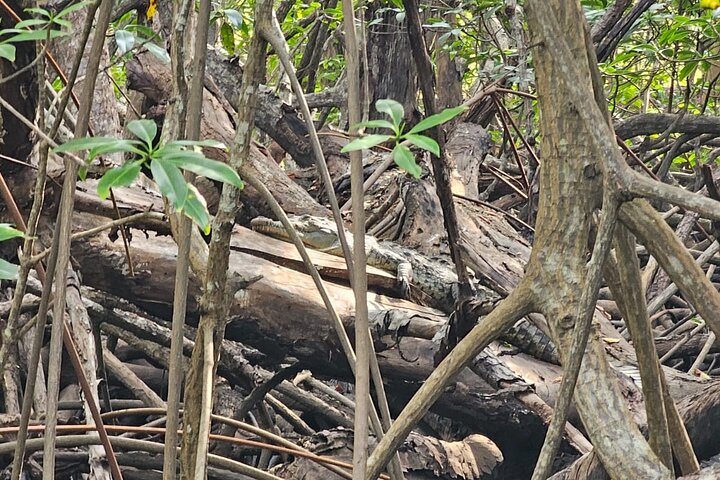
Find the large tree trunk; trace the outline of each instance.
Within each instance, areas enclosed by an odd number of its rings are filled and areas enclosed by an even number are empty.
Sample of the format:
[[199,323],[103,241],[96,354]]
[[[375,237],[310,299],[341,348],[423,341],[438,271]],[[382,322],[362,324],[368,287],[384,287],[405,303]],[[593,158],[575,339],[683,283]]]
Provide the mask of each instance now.
[[368,4],[365,21],[370,22],[379,18],[379,22],[372,24],[367,33],[368,80],[369,90],[370,119],[382,118],[382,114],[376,111],[374,107],[376,101],[380,99],[389,98],[397,101],[404,106],[406,119],[412,118],[416,105],[416,76],[412,57],[409,53],[410,49],[409,38],[406,32],[406,22],[392,9],[386,8],[385,2],[373,2]]
[[[569,100],[567,75],[557,64],[572,63],[577,67],[586,83],[582,86],[590,98],[603,98],[602,92],[594,93],[592,69],[598,68],[589,57],[583,27],[585,22],[579,2],[556,0],[551,2],[532,2],[527,5],[529,25],[532,33],[540,31],[536,9],[551,9],[564,32],[572,57],[553,60],[559,54],[542,45],[542,38],[536,35],[533,41],[541,43],[534,53],[541,118],[543,164],[540,173],[540,198],[535,240],[527,273],[532,282],[536,305],[548,320],[563,363],[567,363],[573,329],[582,311],[582,296],[589,283],[587,257],[593,214],[600,206],[603,187],[600,163],[594,153],[596,148],[575,104]],[[631,419],[607,362],[603,345],[595,328],[590,336],[577,384],[574,398],[584,425],[603,464],[612,478],[670,478],[669,472],[659,461]]]

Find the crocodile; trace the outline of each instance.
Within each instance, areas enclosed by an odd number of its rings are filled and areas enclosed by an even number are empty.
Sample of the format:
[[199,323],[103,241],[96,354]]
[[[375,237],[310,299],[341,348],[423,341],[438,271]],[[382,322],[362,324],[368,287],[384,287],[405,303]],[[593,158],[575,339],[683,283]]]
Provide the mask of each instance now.
[[[420,298],[414,300],[446,312],[452,312],[457,298],[457,277],[450,265],[442,260],[430,258],[415,251],[392,242],[380,241],[371,236],[365,236],[365,242],[368,265],[387,271],[395,275],[400,293],[406,298],[410,298],[411,285],[420,292]],[[335,224],[329,219],[308,215],[289,218],[304,244],[312,249],[337,256],[343,255]],[[281,223],[264,217],[257,217],[251,220],[251,229],[289,242],[289,237]],[[349,244],[352,245],[352,234],[346,231],[345,234]],[[486,290],[488,296],[496,296],[493,292]]]
[[[409,283],[419,291],[421,298],[409,298],[449,314],[454,311],[457,294],[457,277],[455,272],[447,261],[428,257],[408,248],[389,241],[378,241],[375,237],[365,236],[367,264],[396,275],[401,294],[407,295]],[[342,256],[342,250],[334,222],[325,218],[306,215],[289,218],[304,244],[313,249],[337,256]],[[559,365],[557,350],[548,337],[535,324],[522,319],[501,336],[503,340],[538,358]],[[269,235],[284,241],[290,241],[285,229],[281,223],[264,217],[257,217],[251,221],[252,230]],[[488,303],[496,303],[501,297],[494,292],[478,283],[475,287],[476,298]],[[352,234],[346,231],[345,235],[352,246]]]

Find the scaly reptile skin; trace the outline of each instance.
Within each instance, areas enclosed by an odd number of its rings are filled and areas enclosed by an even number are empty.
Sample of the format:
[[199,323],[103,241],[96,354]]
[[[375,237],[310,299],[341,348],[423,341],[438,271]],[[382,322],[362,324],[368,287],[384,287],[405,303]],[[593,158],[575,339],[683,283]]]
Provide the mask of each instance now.
[[[387,271],[396,275],[401,290],[407,298],[409,283],[417,288],[426,298],[420,300],[434,307],[447,312],[453,310],[456,296],[457,277],[451,268],[442,262],[424,256],[412,250],[390,242],[378,242],[374,237],[366,236],[365,240],[368,265]],[[342,256],[342,251],[335,224],[324,218],[304,215],[290,218],[291,222],[305,245],[313,249],[337,256]],[[251,229],[289,242],[289,237],[281,223],[264,217],[257,217],[251,221]],[[352,234],[345,232],[348,243],[352,245]]]
[[[449,314],[454,311],[457,292],[457,276],[448,264],[439,260],[429,258],[401,245],[384,241],[378,242],[373,236],[365,236],[367,264],[396,275],[402,292],[407,297],[409,283],[418,289],[423,297],[419,301]],[[324,218],[307,215],[289,218],[304,244],[313,249],[337,256],[342,256],[342,251],[334,222]],[[549,338],[535,325],[525,320],[521,320],[508,330],[501,338],[526,352],[546,361],[559,364],[556,349]],[[251,221],[251,229],[290,242],[289,237],[281,223],[264,217],[257,217]],[[482,286],[477,285],[476,295],[479,300],[491,302],[500,300],[498,295]],[[345,232],[348,243],[352,246],[352,234]]]

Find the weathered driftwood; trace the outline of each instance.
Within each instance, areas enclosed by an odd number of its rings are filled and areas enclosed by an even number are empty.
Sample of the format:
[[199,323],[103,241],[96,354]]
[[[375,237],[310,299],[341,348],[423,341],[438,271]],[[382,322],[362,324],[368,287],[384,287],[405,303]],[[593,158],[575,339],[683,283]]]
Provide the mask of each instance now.
[[[247,277],[260,274],[264,277],[239,294],[239,302],[231,310],[233,318],[228,327],[228,337],[256,347],[268,354],[267,362],[279,361],[288,356],[299,359],[305,367],[324,375],[349,378],[349,369],[344,361],[320,298],[304,274],[247,253],[233,251],[231,255],[232,272]],[[175,255],[175,247],[171,239],[160,237],[147,239],[140,233],[136,233],[131,244],[131,250],[137,273],[134,279],[126,275],[126,265],[121,246],[101,236],[77,243],[74,248],[86,284],[129,299],[151,311],[167,315],[171,302]],[[386,335],[378,338],[379,361],[396,406],[401,406],[433,368],[434,344],[429,339],[444,323],[447,318],[439,312],[408,302],[377,294],[371,295],[370,312]],[[542,421],[518,402],[512,392],[499,392],[468,370],[438,405],[438,412],[458,418],[478,431],[485,431],[500,445],[517,445],[519,435],[530,451],[536,449],[542,437]],[[328,284],[328,288],[338,311],[348,325],[352,323],[352,293],[346,285]],[[268,238],[239,228],[257,248],[273,242]],[[323,260],[336,264],[336,258],[316,253],[316,263],[323,264]],[[402,331],[421,338],[395,338],[394,333],[402,326]],[[190,317],[197,314],[195,301],[190,299]],[[78,222],[87,226],[91,217],[86,214]],[[191,283],[191,295],[197,295],[197,286]],[[288,244],[278,241],[278,247],[289,248]],[[519,429],[515,431],[507,425],[515,425]],[[521,423],[510,419],[523,418]]]
[[103,355],[108,372],[117,379],[148,407],[164,407],[165,404],[158,394],[150,389],[133,371],[130,367],[118,359],[113,353],[108,350],[104,350]]
[[[683,344],[678,348],[670,358],[692,357],[698,354],[708,339],[709,334],[698,334],[692,336]],[[656,347],[659,358],[668,353],[680,340],[684,339],[684,335],[675,335],[665,338],[659,338],[655,340]],[[709,353],[720,353],[720,341],[716,340],[711,346]]]
[[[339,364],[335,361],[340,353],[318,295],[310,284],[293,246],[238,227],[233,242],[233,264],[235,271],[248,278],[260,274],[264,277],[239,296],[244,308],[236,306],[234,319],[228,330],[230,335],[269,353],[276,353],[275,362],[287,355],[295,356],[320,373],[347,378],[348,374],[344,361]],[[393,393],[394,404],[401,406],[415,388],[407,380],[420,381],[431,371],[434,346],[430,341],[447,319],[439,312],[392,298],[398,294],[394,277],[380,270],[369,269],[369,286],[376,294],[372,299],[372,311],[381,333],[392,333],[399,329],[404,336],[398,343],[391,337],[380,338],[378,345],[388,385],[402,387],[402,394]],[[146,239],[137,233],[133,242],[133,260],[143,266],[134,280],[125,276],[125,262],[119,247],[100,237],[78,244],[78,257],[89,270],[84,272],[84,279],[90,285],[123,295],[152,311],[165,314],[169,311],[174,265],[174,244],[167,238]],[[488,434],[499,435],[498,444],[504,447],[513,436],[504,423],[518,407],[516,398],[508,405],[503,401],[515,396],[500,392],[476,377],[447,396],[452,399],[439,402],[436,410],[463,420],[473,416],[473,423]],[[328,285],[335,303],[347,323],[352,322],[352,296],[347,286],[347,275],[342,259],[313,251],[313,260],[328,281],[338,283]],[[542,399],[550,404],[554,402],[555,388],[554,381],[560,374],[532,358],[504,356],[503,360],[523,375],[529,375]],[[494,235],[485,223],[485,233],[474,238],[490,238],[481,247],[487,250],[489,259],[512,276],[521,270],[526,250],[508,248],[507,241],[502,248],[493,247],[502,233]],[[127,195],[138,208],[155,202],[144,192],[123,189],[117,192],[122,206]],[[501,222],[498,230],[513,238],[513,232],[499,213],[481,212],[481,221]],[[627,386],[627,398],[634,398],[636,421],[642,424],[644,419],[636,388],[630,381]],[[630,356],[627,342],[607,343],[608,351],[621,360]],[[473,390],[488,395],[497,395],[504,400],[496,404],[486,401],[474,405],[468,398]],[[541,417],[531,415],[524,420],[525,432],[542,431]],[[689,391],[683,377],[680,384],[671,379],[671,388],[678,397]],[[92,194],[86,194],[87,211],[101,211],[93,203]],[[609,339],[618,336],[603,316]],[[507,417],[499,411],[490,411],[509,407]],[[96,223],[87,216],[84,223]]]
[[[470,435],[457,442],[448,442],[426,436],[411,433],[399,453],[407,479],[422,478],[452,479],[461,478],[468,480],[497,478],[498,471],[504,456],[489,439],[481,435]],[[352,432],[347,430],[323,431],[309,439],[308,445],[311,450],[345,461],[352,461]],[[304,459],[296,459],[295,461],[277,468],[276,473],[284,478],[321,478],[325,480],[340,480],[339,476],[329,473],[316,464]]]
[[[678,402],[678,409],[685,425],[698,458],[709,458],[720,451],[715,433],[715,429],[720,421],[720,382],[715,381],[707,384],[703,390],[690,395]],[[608,480],[608,476],[594,452],[590,452],[568,468],[552,476],[550,480]],[[714,467],[704,468],[701,473],[679,477],[688,480],[712,479],[717,477],[717,465]]]
[[[262,88],[258,97],[258,104],[255,116],[255,123],[258,128],[266,133],[282,147],[286,152],[290,154],[298,165],[306,167],[314,165],[314,162],[305,124],[294,108],[285,104],[270,91],[266,88]],[[238,104],[240,83],[238,79],[242,78],[242,68],[237,60],[228,60],[226,56],[211,48],[208,52],[206,70],[206,84],[211,83],[217,86],[219,91],[233,108],[237,110]]]
[[[237,270],[248,272],[270,272],[269,276],[251,286],[243,295],[252,295],[243,312],[231,325],[230,335],[256,345],[262,350],[279,354],[274,358],[267,358],[265,362],[280,361],[285,354],[300,358],[306,365],[321,373],[348,378],[348,369],[338,368],[334,335],[325,333],[325,313],[316,295],[303,275],[247,254],[236,254],[234,265],[243,265]],[[141,278],[132,279],[122,276],[123,259],[120,250],[100,237],[79,246],[78,257],[86,260],[89,268],[102,270],[94,273],[88,270],[85,277],[87,283],[120,293],[148,306],[159,307],[162,296],[169,305],[171,283],[164,279],[172,277],[174,255],[172,241],[156,238],[143,243],[136,237],[133,253],[134,260],[144,266]],[[542,421],[526,409],[520,417],[515,396],[527,390],[514,384],[510,390],[497,392],[476,377],[465,375],[465,379],[457,383],[454,389],[446,394],[437,405],[437,411],[471,425],[490,435],[501,447],[507,447],[510,439],[515,442],[520,431],[514,432],[507,424],[510,418],[521,418],[522,434],[528,448],[543,437],[529,432],[542,432]],[[423,379],[432,369],[433,343],[421,339],[402,338],[396,349],[383,351],[380,356],[382,368],[386,374],[391,400],[395,406],[402,406],[414,390],[413,383]],[[516,371],[538,381],[536,388],[544,399],[551,402],[554,396],[552,384],[561,373],[542,367],[543,363],[524,356],[503,357],[504,361],[519,360],[510,363]],[[427,336],[433,322],[420,314],[411,321],[407,331]],[[232,377],[242,370],[238,367],[224,368],[221,363],[220,374],[242,385],[237,378]],[[261,243],[264,237],[249,238],[244,243],[256,244],[255,250],[274,250]],[[329,285],[334,297],[350,294],[346,286]],[[396,307],[414,308],[416,314],[423,310],[407,302],[392,300]],[[322,265],[324,255],[315,253],[315,262]],[[287,245],[279,241],[275,248],[280,249]],[[309,336],[307,332],[320,332],[321,339],[315,334]],[[420,322],[419,328],[412,329],[413,322]],[[273,244],[273,239],[264,239],[266,244]],[[297,311],[295,315],[288,316],[287,311]],[[96,284],[99,274],[102,278],[101,284]],[[302,318],[299,330],[297,316]],[[498,386],[504,378],[493,382]],[[314,302],[308,302],[308,298],[316,297]],[[231,356],[237,361],[241,355]],[[251,293],[256,287],[261,291]],[[535,372],[534,378],[527,372]]]
[[[462,470],[464,465],[473,465],[470,471],[480,475],[465,478],[487,478],[502,461],[502,455],[497,447],[488,439],[479,435],[473,435],[461,442],[447,443],[428,437],[415,435],[408,439],[404,450],[403,463],[409,470],[433,470],[445,473],[439,478],[451,478]],[[87,307],[95,319],[102,323],[102,328],[105,332],[122,337],[129,344],[139,349],[155,361],[165,364],[170,335],[169,329],[156,321],[141,318],[131,312],[106,308],[92,301],[88,297],[102,297],[101,293],[85,290]],[[304,412],[305,417],[319,416],[332,426],[339,425],[348,429],[352,428],[352,423],[348,415],[352,413],[345,408],[345,413],[340,413],[336,407],[321,401],[287,381],[276,384],[273,395],[283,400],[284,404]],[[241,351],[243,347],[229,340],[224,340],[219,373],[227,377],[233,385],[243,386],[248,384],[238,381],[237,372],[242,370],[246,379],[250,377],[259,381],[270,381],[270,373],[259,367],[254,368],[244,361]],[[331,456],[333,449],[326,446],[316,446],[316,452]],[[186,337],[184,350],[186,357],[190,354],[194,342]],[[313,468],[300,461],[300,467],[293,464],[287,467],[291,472],[296,468]],[[434,449],[436,454],[427,459],[423,454],[428,449]],[[318,438],[337,435],[329,432]],[[349,430],[345,430],[340,435],[348,435]],[[239,412],[233,411],[233,416],[237,416]],[[187,329],[190,336],[193,329]],[[457,458],[465,458],[461,463]],[[325,472],[323,478],[329,478]],[[122,303],[114,302],[116,306]]]

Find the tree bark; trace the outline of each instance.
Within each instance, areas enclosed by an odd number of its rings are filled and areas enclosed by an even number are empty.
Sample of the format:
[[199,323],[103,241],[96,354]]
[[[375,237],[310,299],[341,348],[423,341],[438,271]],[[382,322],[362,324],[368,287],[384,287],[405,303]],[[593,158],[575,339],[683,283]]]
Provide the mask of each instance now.
[[[600,195],[603,189],[600,164],[594,154],[595,148],[575,105],[569,99],[566,74],[558,64],[573,63],[586,81],[582,86],[590,98],[595,98],[591,69],[598,68],[587,55],[586,40],[580,25],[586,24],[578,2],[558,0],[550,2],[532,2],[527,5],[529,27],[538,46],[534,52],[539,103],[541,112],[542,154],[543,163],[540,172],[540,199],[535,240],[526,276],[531,277],[536,305],[548,320],[554,339],[560,351],[562,364],[566,363],[574,326],[578,318],[583,290],[588,283],[586,259],[594,211],[600,206]],[[591,332],[574,397],[581,417],[592,442],[605,467],[613,478],[670,478],[669,473],[656,457],[630,418],[614,379],[610,376],[604,349],[596,331]],[[542,30],[536,12],[540,9],[553,12],[572,58],[557,58],[557,52],[549,50],[538,33]],[[606,105],[598,105],[604,112]],[[617,462],[622,457],[626,462]]]

